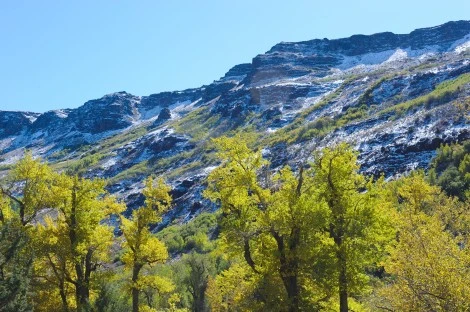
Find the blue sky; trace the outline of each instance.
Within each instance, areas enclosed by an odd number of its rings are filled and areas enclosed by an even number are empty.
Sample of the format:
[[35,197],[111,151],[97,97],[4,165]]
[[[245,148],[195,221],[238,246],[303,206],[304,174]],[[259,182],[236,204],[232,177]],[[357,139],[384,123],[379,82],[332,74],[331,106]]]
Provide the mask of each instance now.
[[264,52],[279,41],[297,41],[328,37],[332,39],[358,34],[369,34],[384,31],[407,33],[416,28],[438,25],[450,20],[470,19],[470,0],[424,1],[405,0],[385,1],[351,1],[241,0],[235,1],[215,0],[211,1],[153,0],[118,1],[114,0],[47,1],[0,0],[0,110],[23,110],[41,112],[53,109],[78,107],[86,101],[116,91],[125,91],[139,95],[197,87],[219,78],[233,65],[250,61],[256,55]]

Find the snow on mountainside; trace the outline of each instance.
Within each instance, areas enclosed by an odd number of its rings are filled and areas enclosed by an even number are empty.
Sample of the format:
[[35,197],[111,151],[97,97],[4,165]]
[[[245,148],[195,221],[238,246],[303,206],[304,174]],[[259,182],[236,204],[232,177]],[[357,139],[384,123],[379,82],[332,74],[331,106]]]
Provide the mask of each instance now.
[[26,112],[0,112],[0,163],[4,172],[28,149],[51,162],[59,170],[72,167],[89,177],[98,176],[110,179],[110,191],[125,199],[131,207],[142,202],[141,190],[143,177],[151,173],[164,174],[172,184],[176,206],[166,220],[179,217],[183,220],[210,206],[201,196],[205,176],[217,165],[209,138],[237,132],[251,132],[257,139],[257,148],[261,148],[274,167],[287,163],[293,166],[308,159],[312,150],[340,141],[351,142],[359,151],[363,170],[371,174],[385,173],[388,177],[416,168],[426,167],[435,150],[440,144],[470,139],[470,21],[458,21],[431,28],[418,29],[408,34],[379,33],[370,36],[358,35],[336,40],[321,39],[294,43],[279,43],[263,54],[256,56],[251,63],[234,66],[220,79],[199,88],[141,96],[118,92],[87,102],[79,108],[52,111],[41,114]]

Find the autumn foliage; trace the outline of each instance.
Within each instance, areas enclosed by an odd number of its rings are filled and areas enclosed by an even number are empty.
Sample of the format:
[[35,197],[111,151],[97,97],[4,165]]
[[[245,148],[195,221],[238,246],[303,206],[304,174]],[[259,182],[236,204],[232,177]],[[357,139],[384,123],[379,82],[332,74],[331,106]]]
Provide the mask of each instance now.
[[345,143],[315,152],[308,161],[275,168],[257,151],[251,150],[241,136],[214,139],[220,165],[208,175],[204,196],[221,208],[213,214],[202,213],[187,224],[172,224],[156,235],[154,230],[172,206],[171,187],[161,178],[150,177],[144,181],[144,204],[125,215],[126,205],[106,192],[106,180],[87,179],[71,172],[55,172],[51,167],[28,154],[18,162],[1,184],[0,199],[0,311],[325,311],[470,311],[470,254],[469,250],[470,212],[468,181],[468,145],[442,146],[428,173],[417,171],[388,182],[382,177],[366,177],[360,171],[356,152]]

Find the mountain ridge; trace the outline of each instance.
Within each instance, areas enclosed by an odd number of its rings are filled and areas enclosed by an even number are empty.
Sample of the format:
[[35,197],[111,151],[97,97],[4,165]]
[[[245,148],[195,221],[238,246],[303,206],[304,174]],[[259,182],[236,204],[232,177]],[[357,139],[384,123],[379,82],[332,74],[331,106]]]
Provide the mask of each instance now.
[[[354,38],[369,38],[387,36],[387,41],[392,37],[403,37],[416,35],[417,37],[420,32],[427,32],[431,30],[436,30],[439,35],[442,35],[441,29],[447,29],[444,31],[445,37],[441,39],[444,42],[453,42],[470,34],[470,20],[460,20],[456,21],[450,21],[440,25],[415,29],[409,34],[396,34],[392,32],[380,32],[368,35],[359,34],[355,34],[348,37],[332,39],[324,38],[293,42],[285,42],[283,41],[273,46],[266,52],[258,55],[268,54],[277,51],[283,46],[289,46],[308,45],[312,43],[336,42],[341,43],[337,46],[347,45],[351,45],[350,41],[354,41]],[[43,113],[28,111],[4,110],[0,110],[0,112],[18,112],[30,114],[37,114],[41,115],[47,113],[64,110],[73,110],[82,106],[91,101],[95,101],[108,96],[121,93],[131,95],[134,95],[123,90],[106,94],[100,98],[89,100],[83,104],[76,108],[66,108],[50,110]],[[230,73],[241,71],[242,74],[232,76],[241,76],[247,73],[250,69],[252,63],[241,63],[230,68],[221,79],[227,77],[231,77]],[[198,89],[196,88],[189,88],[187,89],[172,91],[164,91],[151,94],[152,95],[176,92],[183,92]],[[455,30],[458,29],[457,34],[453,34],[453,30]],[[328,46],[328,50],[331,50],[331,46]],[[440,43],[433,41],[429,43]],[[430,38],[431,41],[436,38]],[[401,48],[405,48],[407,47],[399,46]]]
[[214,209],[201,196],[205,177],[217,164],[209,143],[212,137],[247,132],[257,139],[256,145],[271,162],[273,168],[289,163],[294,167],[309,157],[312,150],[341,141],[350,142],[359,152],[364,172],[376,175],[382,172],[389,177],[417,168],[425,168],[439,144],[470,139],[470,21],[456,21],[434,27],[418,29],[408,34],[381,33],[372,35],[354,35],[348,38],[328,40],[318,39],[294,43],[278,43],[265,53],[255,56],[251,63],[235,65],[222,77],[210,84],[197,88],[139,96],[121,90],[87,102],[75,109],[54,110],[43,113],[0,111],[0,163],[4,173],[27,149],[51,162],[59,170],[73,167],[89,177],[103,177],[111,180],[109,190],[127,201],[131,208],[143,200],[139,195],[143,177],[151,173],[167,176],[172,183],[176,206],[168,218],[185,218],[204,209]]
[[[369,35],[357,34],[344,38],[332,39],[325,38],[296,42],[282,42],[273,46],[267,53],[274,52],[281,49],[285,46],[294,45],[317,45],[330,51],[345,46],[349,47],[354,45],[355,42],[373,44],[379,44],[385,42],[391,43],[391,46],[402,48],[419,48],[427,45],[447,43],[455,41],[470,33],[470,21],[463,20],[457,21],[450,21],[441,25],[416,29],[408,34],[396,34],[392,32],[380,32]],[[368,53],[365,51],[361,51],[359,54]],[[428,35],[423,38],[423,34]],[[425,40],[416,40],[416,38]]]

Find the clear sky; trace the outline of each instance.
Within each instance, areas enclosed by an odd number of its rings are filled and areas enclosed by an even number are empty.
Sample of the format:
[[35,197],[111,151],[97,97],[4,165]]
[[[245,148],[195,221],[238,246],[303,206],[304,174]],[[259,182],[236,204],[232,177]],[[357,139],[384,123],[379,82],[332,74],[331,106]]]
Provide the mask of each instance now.
[[369,34],[385,31],[408,33],[416,28],[435,26],[451,20],[470,19],[470,0],[398,0],[390,1],[304,0],[238,0],[234,1],[218,0],[82,0],[78,1],[46,0],[0,0],[0,110],[23,110],[41,112],[53,109],[78,107],[86,101],[115,91],[125,91],[138,95],[144,95],[201,86],[221,77],[233,65],[250,61],[255,56],[266,51],[280,41],[298,41],[327,37],[331,39],[345,37],[355,34]]

